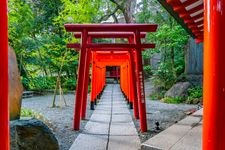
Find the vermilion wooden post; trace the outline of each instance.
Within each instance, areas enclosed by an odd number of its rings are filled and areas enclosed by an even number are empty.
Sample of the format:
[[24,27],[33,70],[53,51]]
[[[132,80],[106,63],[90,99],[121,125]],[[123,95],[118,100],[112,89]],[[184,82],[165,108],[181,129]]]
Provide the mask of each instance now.
[[1,2],[0,0],[0,35],[1,33],[0,42],[0,54],[1,58],[0,69],[1,70],[0,77],[0,122],[0,138],[1,138],[0,142],[0,146],[1,150],[9,150],[9,119],[8,100],[8,34],[7,7],[7,2],[6,0],[2,0]]
[[[81,119],[85,119],[86,111],[87,99],[88,89],[89,79],[89,75],[90,63],[91,53],[90,49],[87,49],[86,54],[85,61],[84,72],[85,70],[84,77],[84,86],[83,84],[84,88],[83,86],[82,98],[83,100],[81,106],[82,106],[81,109]],[[91,43],[91,37],[88,37],[88,38],[87,42],[90,43]]]
[[131,75],[130,70],[130,66],[128,62],[128,60],[126,60],[127,62],[127,71],[128,77],[127,75],[128,81],[127,79],[128,89],[128,98],[130,103],[130,107],[132,110],[133,106],[132,108],[133,105],[133,102],[131,98],[131,83],[130,85],[131,81],[130,83],[131,78],[130,75]]
[[87,31],[85,28],[82,32],[82,37],[81,46],[79,62],[78,75],[77,85],[76,90],[76,99],[74,115],[74,130],[79,130],[80,126],[80,118],[82,103],[82,96],[84,80],[84,76],[85,70],[84,71],[85,59],[86,51],[87,51],[86,47],[87,41]]
[[99,65],[100,64],[96,63],[97,64],[96,67],[96,83],[95,81],[96,87],[96,101],[98,99],[99,87],[99,80],[100,78],[99,77],[100,73],[99,75],[100,68],[99,70]]
[[96,83],[95,85],[96,79],[96,69],[95,56],[95,52],[92,52],[92,77],[91,81],[92,79],[91,84],[92,82],[91,87],[91,98],[90,109],[93,110],[94,110],[94,105],[96,98]]
[[204,0],[204,34],[204,84],[203,83],[204,88],[203,101],[204,105],[203,124],[203,150],[224,150],[225,148],[225,87],[225,65],[224,67],[225,59],[225,46],[224,42],[225,30],[225,0]]
[[104,66],[103,71],[104,69],[103,73],[104,71],[103,78],[103,89],[105,87],[105,83],[106,75],[106,66]]
[[[137,90],[137,86],[136,82],[137,83],[136,79],[135,70],[136,69],[135,66],[133,50],[130,50],[129,53],[130,58],[131,70],[131,77],[133,84],[132,89],[133,99],[134,111],[134,115],[136,119],[139,119],[139,110],[138,105]],[[130,42],[128,43],[132,43],[133,42],[133,38],[131,37],[130,36],[128,40]]]
[[140,33],[138,30],[136,30],[134,38],[135,36],[136,51],[136,61],[137,59],[136,66],[136,74],[137,80],[138,102],[139,108],[140,126],[141,132],[146,132],[147,130],[146,112],[145,99],[144,83],[143,72],[142,58],[141,51],[141,46]]

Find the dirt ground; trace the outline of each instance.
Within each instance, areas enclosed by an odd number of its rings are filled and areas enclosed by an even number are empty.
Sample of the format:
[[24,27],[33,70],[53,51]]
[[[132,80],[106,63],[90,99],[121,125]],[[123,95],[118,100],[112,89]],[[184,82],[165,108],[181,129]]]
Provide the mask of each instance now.
[[[60,146],[60,150],[68,150],[77,136],[83,130],[85,125],[93,112],[89,108],[89,102],[87,105],[87,111],[86,120],[81,120],[81,131],[76,131],[72,130],[73,119],[74,99],[75,99],[74,94],[68,94],[64,96],[68,105],[66,107],[61,101],[61,108],[60,106],[59,95],[57,98],[57,106],[59,107],[53,108],[51,106],[53,98],[53,95],[39,96],[36,97],[23,99],[22,103],[22,107],[31,109],[41,114],[47,120],[48,124],[53,131],[57,138]],[[180,120],[186,116],[187,112],[192,111],[197,109],[198,107],[197,105],[177,104],[166,104],[159,101],[152,101],[146,95],[146,108],[147,112],[148,132],[144,133],[139,133],[140,138],[141,142],[143,142],[153,136]],[[149,82],[145,83],[146,94],[149,95],[152,89],[153,88]],[[133,119],[136,127],[139,132],[139,121],[134,119]],[[159,130],[156,129],[156,122],[160,123],[159,124]],[[131,114],[133,117],[133,110],[131,110]]]

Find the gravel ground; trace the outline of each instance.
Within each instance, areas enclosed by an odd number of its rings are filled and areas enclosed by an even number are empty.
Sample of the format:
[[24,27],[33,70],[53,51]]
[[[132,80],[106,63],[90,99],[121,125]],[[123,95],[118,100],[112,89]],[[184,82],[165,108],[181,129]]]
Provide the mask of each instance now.
[[60,150],[68,150],[77,136],[83,129],[85,125],[90,117],[92,113],[92,111],[88,108],[90,107],[87,108],[86,119],[81,121],[80,131],[76,131],[72,130],[74,109],[74,94],[68,94],[63,96],[65,97],[67,103],[66,107],[62,101],[60,104],[59,96],[57,96],[56,103],[57,107],[53,108],[51,107],[53,98],[53,95],[40,96],[31,98],[27,98],[22,100],[22,107],[31,109],[41,114],[41,116],[44,116],[44,120],[48,120],[47,121],[48,126],[52,129],[58,140],[60,146]]
[[[38,112],[48,120],[48,124],[55,134],[60,146],[60,150],[68,150],[77,136],[83,130],[85,125],[90,117],[93,111],[89,110],[89,102],[87,105],[87,119],[81,121],[81,131],[76,131],[72,130],[73,115],[74,103],[74,94],[66,94],[65,97],[68,107],[63,104],[59,107],[60,106],[59,95],[57,98],[57,103],[58,107],[54,108],[51,108],[52,100],[54,95],[49,95],[30,98],[23,99],[22,103],[22,107],[31,109]],[[147,98],[146,99],[147,120],[148,124],[148,132],[142,134],[139,130],[139,121],[133,119],[142,143],[143,142],[153,136],[172,125],[173,124],[182,119],[186,116],[186,112],[192,111],[197,109],[198,107],[197,105],[177,104],[166,104],[159,101],[153,101]],[[147,82],[145,84],[146,94],[150,94],[153,87]],[[155,122],[159,122],[159,130],[156,129]],[[131,113],[133,117],[133,110],[130,110]]]

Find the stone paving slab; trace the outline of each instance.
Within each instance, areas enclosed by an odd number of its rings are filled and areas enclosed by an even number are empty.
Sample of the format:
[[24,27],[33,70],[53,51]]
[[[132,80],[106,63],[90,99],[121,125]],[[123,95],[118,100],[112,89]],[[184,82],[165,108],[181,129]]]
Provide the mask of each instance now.
[[110,121],[110,115],[108,114],[95,114],[97,113],[93,114],[89,120],[90,121],[98,122],[105,123],[109,123]]
[[119,123],[126,122],[130,123],[128,122],[133,122],[131,116],[128,114],[119,114],[117,115],[113,115],[112,118],[112,122]]
[[202,132],[201,133],[202,129],[202,123],[200,123],[200,124],[196,126],[191,130],[190,129],[190,133],[189,131],[186,136],[183,137],[185,138],[183,138],[176,144],[170,149],[173,150],[201,150],[202,140],[201,136]]
[[137,132],[131,117],[130,114],[127,103],[123,97],[118,85],[110,85],[106,87],[106,88],[93,113],[81,134],[76,138],[73,144],[69,150],[136,150],[140,148],[140,140]]
[[90,121],[86,124],[84,131],[84,132],[92,134],[102,134],[106,135],[108,134],[109,124],[109,123],[96,122]]
[[83,134],[81,133],[76,139],[75,141],[70,148],[70,150],[106,150],[108,140],[108,136],[106,135],[97,135]]
[[110,131],[110,135],[120,135],[133,136],[137,135],[137,132],[135,127],[133,123],[134,122],[124,123],[114,123],[112,122]]
[[202,130],[202,110],[200,110],[180,121],[176,124],[173,125],[152,138],[143,143],[141,147],[144,150],[194,150],[201,150]]
[[138,136],[110,136],[109,145],[108,149],[111,150],[136,150],[140,149],[140,140]]

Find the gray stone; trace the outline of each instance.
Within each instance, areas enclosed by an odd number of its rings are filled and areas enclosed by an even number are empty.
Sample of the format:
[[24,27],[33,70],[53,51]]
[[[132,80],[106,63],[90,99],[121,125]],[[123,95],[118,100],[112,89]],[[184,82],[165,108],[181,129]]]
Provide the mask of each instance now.
[[192,86],[191,85],[189,82],[179,82],[174,85],[166,92],[165,97],[179,97],[186,96],[188,88]]
[[33,119],[27,119],[15,120],[10,122],[10,142],[11,150],[57,150],[59,149],[58,142],[54,135],[48,127],[42,122],[36,119],[32,118]]
[[203,71],[203,45],[204,44],[200,43],[197,44],[193,38],[190,38],[189,42],[188,43],[187,48],[185,52],[185,74],[202,75]]
[[160,62],[162,56],[161,53],[156,53],[155,55],[154,53],[150,59],[150,63],[153,70],[157,70],[158,66],[159,66]]
[[198,75],[190,74],[186,74],[188,75],[185,75],[187,81],[191,83],[191,84],[195,86],[199,86],[202,87],[203,83],[203,75],[202,74]]

